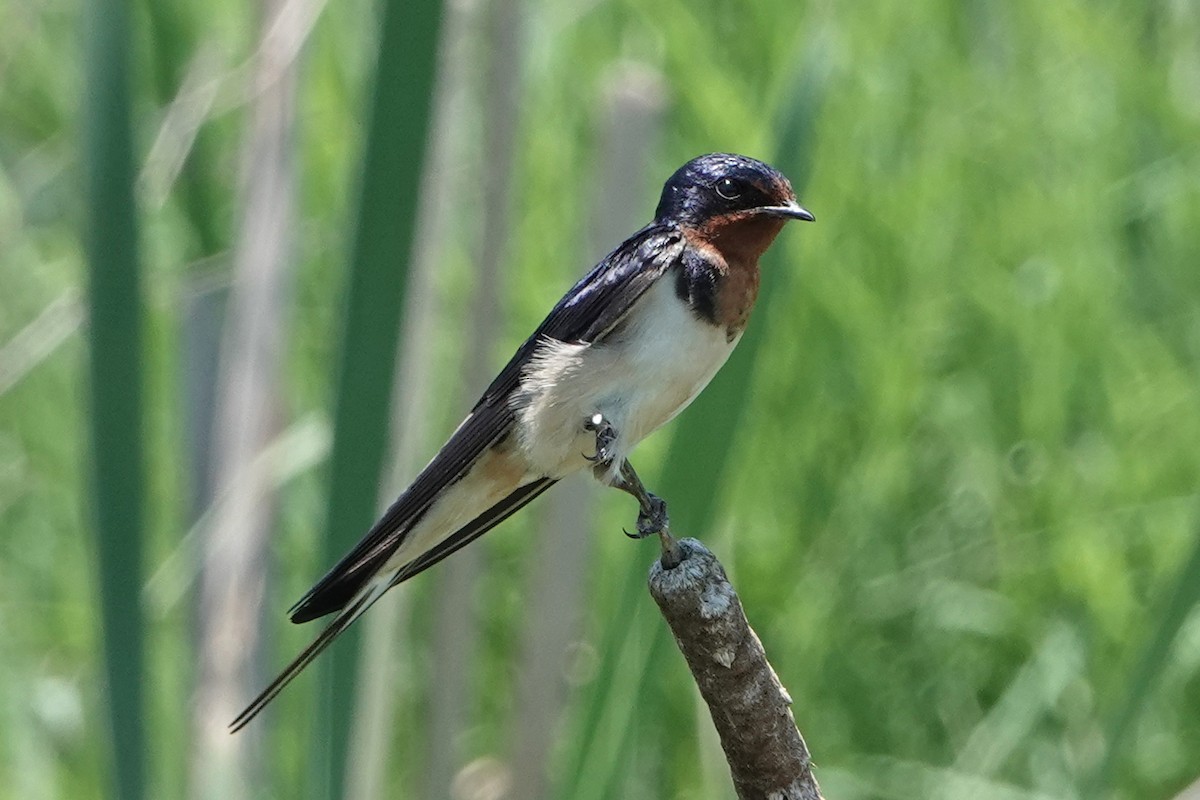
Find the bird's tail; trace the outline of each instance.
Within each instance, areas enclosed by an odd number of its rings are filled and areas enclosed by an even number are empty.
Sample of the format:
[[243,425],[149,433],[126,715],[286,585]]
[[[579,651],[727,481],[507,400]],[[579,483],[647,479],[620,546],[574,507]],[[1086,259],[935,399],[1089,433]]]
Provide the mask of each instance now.
[[[555,479],[542,478],[524,485],[464,526],[396,570],[384,572],[378,567],[364,585],[350,590],[350,600],[338,610],[334,618],[313,642],[290,663],[283,671],[230,725],[231,732],[236,732],[244,727],[310,663],[377,600],[389,589],[423,571],[479,537],[539,495],[555,483]],[[314,593],[310,592],[297,607],[302,612]]]
[[345,607],[334,618],[312,643],[301,652],[238,716],[229,726],[231,733],[239,731],[253,719],[310,663],[391,587],[391,583],[386,576],[379,576],[370,583]]

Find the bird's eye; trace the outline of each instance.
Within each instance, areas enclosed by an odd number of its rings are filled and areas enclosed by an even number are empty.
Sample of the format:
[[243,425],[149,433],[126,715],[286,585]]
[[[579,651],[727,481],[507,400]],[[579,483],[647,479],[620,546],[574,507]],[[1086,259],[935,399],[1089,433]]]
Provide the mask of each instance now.
[[730,178],[722,178],[716,183],[715,188],[716,192],[723,198],[727,200],[736,200],[741,194],[741,188],[737,182]]

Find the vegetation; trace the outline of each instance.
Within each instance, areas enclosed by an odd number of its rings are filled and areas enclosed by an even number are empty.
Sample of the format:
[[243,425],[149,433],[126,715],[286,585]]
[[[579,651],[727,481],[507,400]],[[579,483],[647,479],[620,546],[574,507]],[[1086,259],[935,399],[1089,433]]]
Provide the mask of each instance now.
[[[670,502],[677,535],[698,535],[721,558],[785,686],[828,798],[1172,798],[1200,776],[1200,169],[1200,6],[1183,2],[827,3],[630,0],[446,4],[427,156],[368,160],[384,4],[154,0],[127,9],[136,220],[105,208],[87,159],[104,157],[92,127],[123,113],[97,107],[110,73],[83,8],[60,0],[13,0],[0,8],[0,668],[0,797],[100,797],[119,784],[155,799],[202,795],[193,756],[209,725],[194,699],[205,676],[196,635],[208,523],[229,489],[211,463],[220,309],[241,290],[248,153],[262,99],[281,85],[293,209],[269,446],[257,463],[269,474],[259,636],[247,638],[257,673],[244,699],[316,633],[287,624],[284,611],[327,567],[329,488],[355,468],[334,406],[346,349],[350,277],[374,222],[364,199],[396,193],[396,237],[418,212],[413,265],[397,257],[395,299],[404,309],[391,485],[414,472],[465,413],[480,385],[472,359],[496,369],[565,289],[617,239],[594,240],[616,212],[626,233],[651,216],[661,181],[690,156],[721,149],[763,157],[790,174],[818,223],[786,229],[764,264],[767,294],[738,353],[696,405],[638,450],[638,471]],[[708,718],[643,584],[656,545],[623,537],[636,512],[626,496],[602,491],[566,524],[545,498],[478,543],[484,566],[459,595],[474,617],[469,662],[441,661],[435,610],[455,559],[422,576],[371,613],[395,615],[401,644],[371,668],[392,707],[383,739],[331,733],[325,720],[348,718],[350,682],[306,673],[233,745],[238,795],[252,797],[339,796],[338,766],[311,767],[343,746],[378,749],[383,767],[347,762],[347,781],[405,797],[449,794],[425,773],[432,753],[450,754],[455,797],[496,798],[530,732],[519,683],[531,664],[562,656],[565,668],[535,696],[557,697],[545,763],[547,797],[712,798],[732,793]],[[124,308],[141,402],[98,361],[101,331],[87,266],[109,257],[88,225],[113,218],[136,231],[141,325]],[[120,536],[104,481],[133,514],[125,556],[141,557],[142,631],[119,628],[102,612],[102,574],[121,582],[94,522]],[[548,572],[579,569],[579,602],[567,639],[542,655],[528,646]],[[609,143],[622,128],[621,91],[641,97],[648,167],[622,173]],[[140,639],[146,650],[140,689],[107,685],[115,646]],[[145,711],[115,748],[106,704],[126,696]],[[454,675],[463,680],[461,717],[445,710],[432,687]],[[92,441],[129,448],[129,472],[92,454]],[[295,88],[261,80],[291,68]],[[548,559],[558,535],[578,544]],[[106,430],[91,408],[117,410]]]

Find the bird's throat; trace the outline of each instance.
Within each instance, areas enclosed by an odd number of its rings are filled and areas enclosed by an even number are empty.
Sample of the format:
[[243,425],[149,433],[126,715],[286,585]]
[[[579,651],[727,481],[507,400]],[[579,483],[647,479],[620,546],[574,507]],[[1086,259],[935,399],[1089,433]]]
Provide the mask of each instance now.
[[757,270],[757,261],[771,245],[786,223],[784,219],[751,212],[738,212],[715,217],[696,230],[698,237],[712,246],[729,264],[731,269],[750,268]]

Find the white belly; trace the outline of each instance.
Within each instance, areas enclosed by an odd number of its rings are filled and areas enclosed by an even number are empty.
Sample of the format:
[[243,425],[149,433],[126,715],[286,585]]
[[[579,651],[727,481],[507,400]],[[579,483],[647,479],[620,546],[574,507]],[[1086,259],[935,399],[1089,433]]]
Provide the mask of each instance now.
[[595,434],[583,427],[594,414],[601,413],[615,429],[613,472],[639,441],[679,413],[697,396],[727,359],[738,339],[729,340],[724,329],[699,320],[676,295],[671,278],[659,279],[635,305],[618,332],[595,344],[574,344],[548,340],[538,350],[523,377],[517,403],[519,442],[533,467],[549,477],[561,477],[591,464],[583,457],[595,453]]

